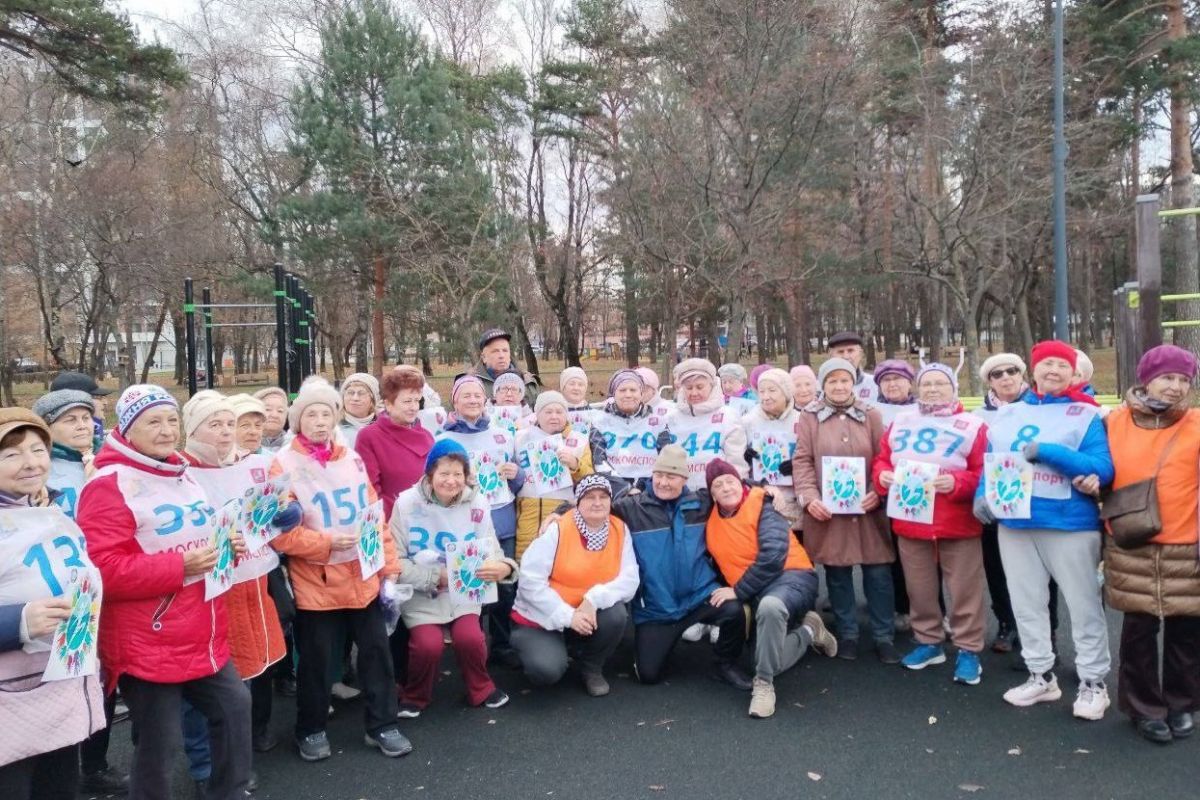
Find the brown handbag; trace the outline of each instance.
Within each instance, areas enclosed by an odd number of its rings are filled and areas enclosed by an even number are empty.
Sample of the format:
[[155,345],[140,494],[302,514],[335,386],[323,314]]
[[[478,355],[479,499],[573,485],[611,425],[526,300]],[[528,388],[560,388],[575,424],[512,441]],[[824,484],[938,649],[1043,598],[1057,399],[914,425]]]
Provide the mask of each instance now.
[[1133,549],[1144,546],[1162,530],[1162,523],[1157,493],[1157,477],[1181,430],[1181,425],[1168,441],[1159,458],[1152,477],[1109,492],[1103,499],[1100,511],[1101,518],[1106,521],[1115,544],[1124,549]]

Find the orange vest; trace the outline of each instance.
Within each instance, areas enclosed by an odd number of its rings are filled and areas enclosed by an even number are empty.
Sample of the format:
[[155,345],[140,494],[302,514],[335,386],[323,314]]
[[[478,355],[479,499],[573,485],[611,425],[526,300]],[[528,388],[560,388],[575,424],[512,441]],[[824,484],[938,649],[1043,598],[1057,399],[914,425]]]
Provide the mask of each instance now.
[[1124,407],[1113,410],[1105,422],[1115,470],[1113,490],[1153,477],[1159,458],[1171,437],[1178,431],[1178,436],[1158,475],[1156,487],[1163,530],[1151,540],[1155,543],[1172,545],[1197,543],[1198,523],[1197,495],[1200,483],[1197,466],[1200,455],[1200,410],[1190,409],[1176,425],[1159,430],[1139,428],[1134,424],[1130,410]]
[[576,607],[583,601],[585,593],[595,585],[612,581],[619,575],[623,549],[624,525],[615,517],[610,515],[608,539],[603,549],[598,551],[588,551],[573,514],[567,513],[558,519],[559,533],[557,549],[548,581],[550,587],[570,606]]
[[[706,547],[715,560],[728,585],[733,586],[740,580],[747,569],[755,562],[758,552],[758,524],[766,495],[763,488],[752,488],[733,517],[723,517],[715,503],[706,526]],[[784,570],[810,570],[814,567],[805,550],[794,537],[789,536],[788,556],[784,565]]]

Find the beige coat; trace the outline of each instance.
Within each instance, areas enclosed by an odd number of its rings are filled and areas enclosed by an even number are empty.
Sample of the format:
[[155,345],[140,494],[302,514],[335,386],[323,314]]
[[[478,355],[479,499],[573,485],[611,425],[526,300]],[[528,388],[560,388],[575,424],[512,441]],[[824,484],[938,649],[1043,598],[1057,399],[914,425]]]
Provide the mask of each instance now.
[[[802,411],[793,466],[793,479],[798,503],[805,509],[810,502],[821,498],[821,463],[824,456],[863,457],[868,473],[884,432],[880,412],[857,403],[853,412],[830,412],[816,401]],[[895,552],[883,506],[875,511],[861,515],[836,515],[828,522],[817,521],[805,511],[801,528],[804,532],[804,545],[814,562],[830,566],[891,563],[895,560]]]

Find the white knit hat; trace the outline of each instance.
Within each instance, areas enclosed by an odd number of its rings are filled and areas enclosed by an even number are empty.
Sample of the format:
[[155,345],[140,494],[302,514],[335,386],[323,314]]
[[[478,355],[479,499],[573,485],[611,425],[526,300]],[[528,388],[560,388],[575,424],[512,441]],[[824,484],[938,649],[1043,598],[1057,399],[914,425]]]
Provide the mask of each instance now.
[[247,414],[259,414],[265,418],[266,414],[266,410],[264,402],[251,394],[238,394],[228,398],[229,403],[234,409],[238,419]]
[[981,365],[979,369],[979,376],[982,383],[986,384],[988,383],[991,372],[998,368],[1006,366],[1015,366],[1024,374],[1027,369],[1026,364],[1020,356],[1012,353],[997,353],[987,358]]
[[190,438],[202,424],[213,415],[222,411],[228,411],[236,416],[236,412],[229,399],[215,390],[207,389],[198,392],[185,403],[182,408],[182,420],[185,434]]
[[334,412],[335,416],[340,417],[342,408],[341,397],[337,390],[327,381],[322,378],[313,380],[317,376],[311,376],[302,385],[288,412],[289,428],[297,433],[300,429],[300,419],[309,405],[322,404],[329,406]]
[[341,392],[343,395],[348,387],[353,383],[359,383],[366,387],[371,394],[374,402],[377,406],[380,400],[380,385],[378,380],[375,376],[365,373],[353,373],[345,378],[341,384]]
[[539,394],[535,402],[535,413],[540,411],[550,405],[555,404],[561,405],[565,411],[568,406],[566,399],[560,392],[551,390],[542,392]]
[[567,381],[573,378],[577,378],[583,380],[585,384],[588,384],[588,378],[585,371],[579,367],[571,366],[562,370],[559,377],[559,385],[560,389],[564,388]]
[[1080,374],[1082,383],[1090,383],[1094,373],[1094,366],[1091,360],[1082,350],[1076,349],[1077,357],[1076,368],[1076,372]]

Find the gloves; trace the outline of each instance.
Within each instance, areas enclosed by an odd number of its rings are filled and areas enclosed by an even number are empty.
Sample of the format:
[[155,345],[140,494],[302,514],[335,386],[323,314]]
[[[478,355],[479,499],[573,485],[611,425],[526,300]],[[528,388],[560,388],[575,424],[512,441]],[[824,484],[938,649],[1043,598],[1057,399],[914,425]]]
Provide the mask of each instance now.
[[793,473],[793,464],[791,459],[786,459],[781,462],[779,469],[780,474],[784,476],[791,476]]
[[656,442],[656,449],[660,451],[673,442],[675,437],[669,431],[665,429],[659,433]]
[[293,501],[275,515],[271,522],[272,526],[285,533],[293,529],[299,525],[303,518],[303,513],[301,505],[297,502]]
[[752,464],[754,460],[758,459],[759,454],[756,450],[749,446],[747,446],[743,454],[744,459],[747,464]]
[[997,520],[991,509],[988,505],[985,497],[981,495],[976,495],[973,505],[973,514],[978,521],[985,525],[994,524]]
[[1037,461],[1038,455],[1038,442],[1032,442],[1023,446],[1022,454],[1026,461],[1032,463]]

